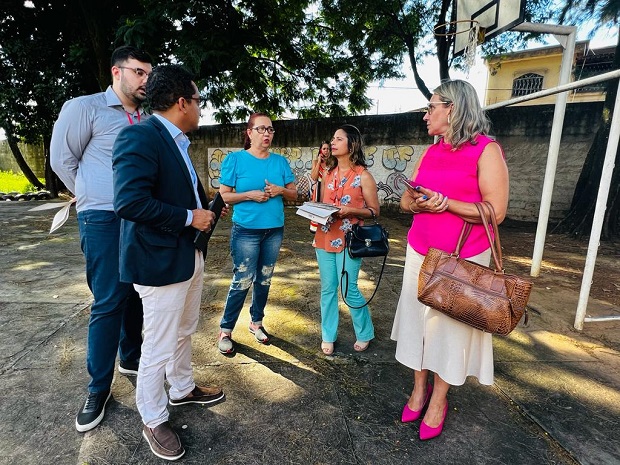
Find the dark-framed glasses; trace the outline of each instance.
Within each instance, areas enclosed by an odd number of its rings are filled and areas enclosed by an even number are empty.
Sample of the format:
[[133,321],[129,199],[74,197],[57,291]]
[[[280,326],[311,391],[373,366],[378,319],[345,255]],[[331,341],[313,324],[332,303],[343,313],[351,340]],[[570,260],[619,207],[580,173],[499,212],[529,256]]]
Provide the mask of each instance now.
[[266,132],[270,134],[274,134],[275,133],[275,129],[271,126],[266,127],[266,126],[261,125],[261,126],[251,128],[253,129],[251,130],[256,130],[259,134],[263,134]]
[[448,105],[452,103],[453,102],[447,101],[440,101],[436,102],[430,102],[426,105],[425,110],[429,115],[432,114],[433,111],[436,105],[441,105],[439,104]]
[[141,68],[137,67],[137,68],[122,66],[118,66],[118,68],[123,69],[128,69],[134,72],[134,74],[140,78],[148,77],[151,73]]

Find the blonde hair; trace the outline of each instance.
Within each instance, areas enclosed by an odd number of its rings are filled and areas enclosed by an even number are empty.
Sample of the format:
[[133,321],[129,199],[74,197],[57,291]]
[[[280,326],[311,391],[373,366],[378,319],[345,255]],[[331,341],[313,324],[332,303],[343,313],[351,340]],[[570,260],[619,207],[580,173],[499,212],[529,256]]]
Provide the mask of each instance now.
[[448,126],[444,139],[452,145],[452,151],[457,150],[464,144],[468,142],[475,145],[477,136],[481,134],[487,134],[490,129],[490,122],[484,111],[481,107],[474,87],[468,82],[461,80],[446,80],[432,92],[439,96],[441,100],[452,104]]

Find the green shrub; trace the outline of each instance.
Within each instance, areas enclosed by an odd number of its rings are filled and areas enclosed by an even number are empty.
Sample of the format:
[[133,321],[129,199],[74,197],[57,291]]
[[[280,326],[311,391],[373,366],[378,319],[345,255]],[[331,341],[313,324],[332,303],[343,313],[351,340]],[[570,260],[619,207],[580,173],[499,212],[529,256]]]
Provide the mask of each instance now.
[[[0,171],[0,192],[4,192],[6,193],[15,191],[21,193],[29,192],[38,190],[31,184],[23,174],[18,174],[8,171]],[[44,179],[40,181],[44,183]]]

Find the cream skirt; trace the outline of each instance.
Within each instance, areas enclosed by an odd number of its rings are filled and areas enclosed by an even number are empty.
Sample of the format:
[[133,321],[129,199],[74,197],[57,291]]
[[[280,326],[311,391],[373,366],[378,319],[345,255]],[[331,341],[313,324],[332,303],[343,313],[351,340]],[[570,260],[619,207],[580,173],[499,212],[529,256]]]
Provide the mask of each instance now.
[[[418,276],[424,258],[408,244],[407,249],[402,288],[396,312],[390,339],[397,341],[395,358],[404,365],[415,370],[427,369],[436,373],[445,381],[451,385],[462,385],[468,376],[476,376],[481,384],[492,385],[494,377],[492,335],[473,328],[466,324],[457,321],[419,302],[417,298]],[[490,249],[478,255],[467,259],[487,266],[491,255]]]

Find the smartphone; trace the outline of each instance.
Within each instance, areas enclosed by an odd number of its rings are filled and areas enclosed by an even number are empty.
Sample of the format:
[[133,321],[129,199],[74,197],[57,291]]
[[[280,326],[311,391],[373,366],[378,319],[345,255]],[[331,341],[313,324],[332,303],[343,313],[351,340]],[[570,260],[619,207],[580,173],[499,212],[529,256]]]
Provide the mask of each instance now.
[[413,180],[408,179],[404,181],[407,185],[415,190],[416,186],[417,188],[417,184],[415,184]]

